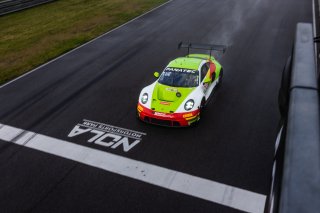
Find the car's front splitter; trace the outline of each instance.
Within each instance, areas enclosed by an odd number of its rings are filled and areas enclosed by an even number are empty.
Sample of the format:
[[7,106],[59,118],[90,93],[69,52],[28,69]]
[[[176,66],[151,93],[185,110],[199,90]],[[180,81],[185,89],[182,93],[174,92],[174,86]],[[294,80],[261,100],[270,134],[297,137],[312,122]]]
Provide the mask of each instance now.
[[137,110],[139,119],[148,123],[164,126],[178,127],[189,126],[198,121],[200,117],[200,110],[198,109],[193,111],[181,113],[168,113],[158,112],[150,109],[146,107],[139,103],[138,102]]

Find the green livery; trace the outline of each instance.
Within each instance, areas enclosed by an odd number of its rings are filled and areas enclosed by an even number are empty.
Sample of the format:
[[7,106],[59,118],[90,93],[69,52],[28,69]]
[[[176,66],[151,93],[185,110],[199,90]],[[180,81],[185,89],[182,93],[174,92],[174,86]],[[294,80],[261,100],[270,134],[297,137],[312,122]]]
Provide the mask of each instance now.
[[203,60],[204,59],[192,57],[188,57],[193,55],[189,55],[185,57],[181,57],[176,59],[172,61],[168,64],[168,67],[183,68],[194,70],[196,70],[198,69],[200,65]]
[[[180,105],[185,99],[195,88],[190,88],[172,87],[158,83],[156,83],[152,96],[151,108],[156,111],[158,112],[171,113],[175,112]],[[181,93],[181,97],[177,97],[176,94],[177,92]]]
[[[157,82],[154,89],[152,96],[151,109],[158,112],[171,113],[175,112],[188,95],[196,88],[194,87],[189,88],[177,87],[172,87],[165,85],[161,84]],[[216,75],[214,80],[218,78],[220,73],[221,65],[217,62],[213,56],[202,54],[190,54],[186,56],[178,58],[170,62],[167,67],[177,68],[181,68],[193,70],[198,70],[203,60],[210,60],[215,62],[216,68]],[[205,81],[212,81],[209,71],[204,80]],[[181,97],[177,97],[176,94],[177,92],[181,93]]]

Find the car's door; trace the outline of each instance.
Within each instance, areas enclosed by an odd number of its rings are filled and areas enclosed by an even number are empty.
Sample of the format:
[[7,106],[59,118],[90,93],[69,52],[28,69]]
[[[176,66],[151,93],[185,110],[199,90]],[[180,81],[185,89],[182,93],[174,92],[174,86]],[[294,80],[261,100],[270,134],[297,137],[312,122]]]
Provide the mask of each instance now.
[[201,86],[205,94],[206,94],[207,91],[212,82],[211,78],[209,77],[211,77],[209,71],[209,63],[205,63],[201,68]]

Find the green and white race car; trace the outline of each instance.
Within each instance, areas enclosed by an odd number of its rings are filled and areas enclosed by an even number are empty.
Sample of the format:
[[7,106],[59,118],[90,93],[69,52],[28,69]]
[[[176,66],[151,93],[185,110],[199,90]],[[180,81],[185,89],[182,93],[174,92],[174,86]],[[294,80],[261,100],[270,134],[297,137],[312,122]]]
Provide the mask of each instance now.
[[[223,75],[223,69],[219,62],[211,54],[212,50],[225,52],[226,47],[221,45],[209,45],[185,43],[180,43],[178,48],[188,48],[188,54],[184,57],[180,57],[171,61],[160,75],[158,72],[153,73],[157,79],[154,83],[142,89],[138,100],[137,113],[139,118],[143,121],[154,124],[165,126],[171,126],[176,127],[185,126],[189,126],[199,121],[202,108],[204,107],[211,94],[213,93],[215,87],[221,83]],[[210,55],[206,54],[189,54],[189,49],[203,49],[210,50]]]

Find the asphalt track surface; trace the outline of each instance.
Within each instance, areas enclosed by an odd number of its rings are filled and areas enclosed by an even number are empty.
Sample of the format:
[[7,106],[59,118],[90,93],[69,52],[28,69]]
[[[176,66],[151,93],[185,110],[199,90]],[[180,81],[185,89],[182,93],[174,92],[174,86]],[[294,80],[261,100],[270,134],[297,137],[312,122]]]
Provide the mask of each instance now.
[[[312,22],[311,1],[289,0],[274,1],[270,0],[196,0],[175,0],[129,23],[7,85],[0,88],[0,123],[70,142],[120,156],[192,175],[265,195],[269,193],[274,146],[280,117],[277,105],[277,96],[281,78],[281,71],[291,50],[296,22]],[[145,212],[240,212],[236,209],[156,186],[60,157],[31,149],[0,140],[0,208],[2,212]],[[154,71],[160,71],[172,59],[186,53],[177,49],[177,45],[181,40],[202,43],[212,43],[225,44],[229,46],[225,55],[219,57],[225,71],[223,83],[209,102],[198,126],[191,128],[174,129],[148,125],[137,120],[135,116],[137,100],[140,90],[155,80],[152,75]],[[86,142],[89,138],[82,136],[69,138],[68,133],[84,119],[91,120],[146,133],[140,143],[126,153],[121,147],[115,149]]]

